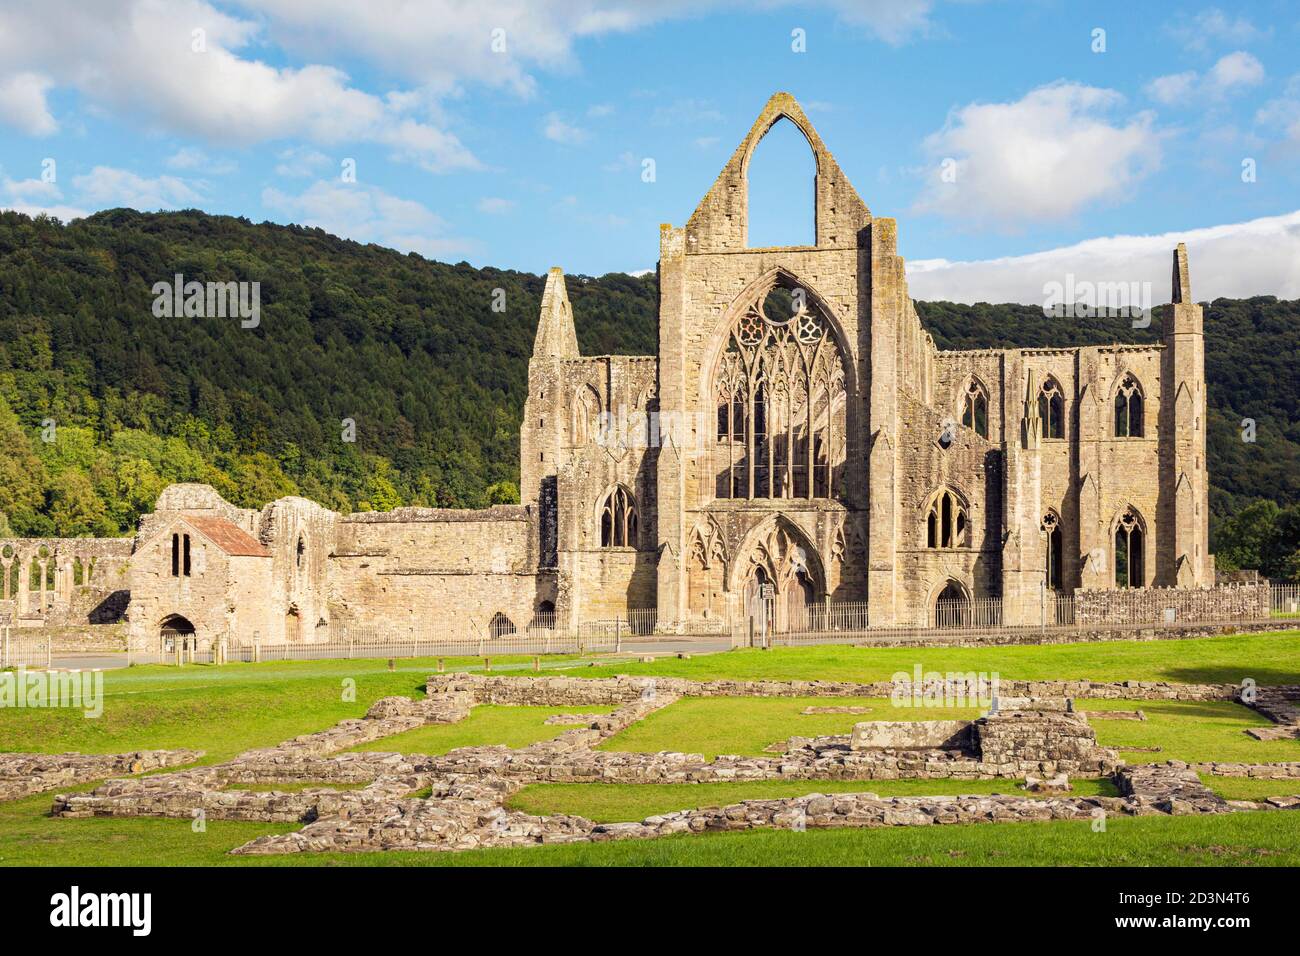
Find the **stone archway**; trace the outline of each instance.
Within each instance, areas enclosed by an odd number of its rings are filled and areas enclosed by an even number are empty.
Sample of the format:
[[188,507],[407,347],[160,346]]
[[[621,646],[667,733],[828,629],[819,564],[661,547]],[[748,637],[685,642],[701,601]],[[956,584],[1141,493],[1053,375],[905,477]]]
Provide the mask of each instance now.
[[953,579],[948,579],[938,593],[933,602],[933,626],[937,628],[953,628],[969,625],[971,616],[971,602],[969,593],[961,583]]
[[782,514],[764,522],[751,531],[739,550],[740,558],[732,564],[730,590],[742,594],[746,616],[755,618],[755,626],[783,632],[806,628],[812,615],[811,608],[825,593],[825,579],[820,556],[805,532]]
[[172,614],[164,618],[160,624],[159,635],[163,653],[174,653],[176,649],[188,650],[194,647],[196,639],[196,630],[193,624],[184,616],[177,614]]

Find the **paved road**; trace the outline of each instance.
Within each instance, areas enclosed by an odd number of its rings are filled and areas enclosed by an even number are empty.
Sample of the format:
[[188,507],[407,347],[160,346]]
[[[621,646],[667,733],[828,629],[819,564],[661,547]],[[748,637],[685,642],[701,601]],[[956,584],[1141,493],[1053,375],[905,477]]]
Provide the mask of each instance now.
[[[620,654],[608,656],[629,657],[651,656],[662,657],[673,656],[680,653],[697,654],[714,653],[731,649],[729,639],[723,638],[648,639],[637,641],[624,641]],[[106,670],[124,668],[128,665],[127,655],[123,653],[100,652],[96,653],[55,653],[52,658],[52,667],[59,669]],[[141,662],[138,656],[135,661]]]

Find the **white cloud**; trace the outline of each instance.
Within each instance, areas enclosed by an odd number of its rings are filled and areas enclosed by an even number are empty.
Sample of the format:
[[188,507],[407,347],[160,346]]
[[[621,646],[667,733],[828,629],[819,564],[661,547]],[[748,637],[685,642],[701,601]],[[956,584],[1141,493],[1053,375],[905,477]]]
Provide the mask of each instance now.
[[612,115],[615,111],[615,107],[610,104],[596,104],[588,108],[587,115],[590,118],[603,118]]
[[1147,84],[1146,91],[1151,98],[1165,105],[1174,105],[1189,100],[1196,86],[1198,78],[1196,71],[1187,71],[1179,73],[1159,77]]
[[1183,16],[1168,28],[1189,50],[1205,51],[1213,44],[1244,45],[1268,36],[1271,30],[1259,30],[1246,18],[1241,16],[1233,17],[1216,8],[1210,8],[1190,17]]
[[498,197],[483,197],[477,204],[477,209],[484,214],[493,215],[502,215],[512,211],[516,208],[517,204],[514,200]]
[[557,112],[549,112],[543,119],[543,132],[547,139],[569,145],[576,145],[585,142],[589,137],[589,133],[585,130],[569,123]]
[[81,202],[100,208],[128,207],[143,211],[197,206],[204,198],[183,179],[168,175],[151,178],[143,177],[131,171],[107,166],[95,166],[90,173],[73,177],[72,184],[79,191]]
[[470,240],[446,236],[447,222],[421,203],[391,195],[378,187],[324,180],[319,180],[296,196],[271,188],[264,189],[261,198],[264,206],[285,216],[292,222],[320,228],[333,234],[365,243],[374,243],[432,258],[463,254],[473,250],[477,244]]
[[1242,88],[1259,84],[1264,79],[1264,67],[1257,58],[1245,51],[1238,51],[1221,57],[1210,70],[1207,79],[1211,89],[1223,94]]
[[186,171],[204,172],[217,175],[224,175],[232,172],[238,167],[234,161],[226,159],[215,159],[197,147],[186,146],[181,148],[165,159],[164,163],[168,168]]
[[48,78],[31,72],[20,72],[5,76],[0,73],[0,122],[10,125],[22,132],[32,136],[45,136],[57,131],[57,124],[47,105],[46,92],[52,84]]
[[277,155],[278,162],[275,168],[276,175],[292,178],[315,176],[323,167],[330,165],[332,161],[330,157],[319,151],[307,146],[296,146],[280,151]]
[[0,182],[0,210],[14,211],[34,217],[44,214],[66,222],[84,217],[88,214],[83,208],[64,204],[62,192],[56,184],[39,179],[11,180],[7,178]]
[[[47,0],[39,6],[10,5],[0,13],[0,79],[6,88],[37,69],[48,75],[51,86],[74,88],[96,108],[127,114],[142,124],[227,145],[304,138],[315,143],[370,142],[391,147],[396,155],[433,171],[478,167],[477,160],[451,133],[401,115],[407,104],[352,87],[346,74],[331,66],[274,67],[240,53],[263,40],[260,23],[227,15],[203,0],[120,0],[116,3],[87,4],[69,0]],[[194,31],[204,31],[199,44]]]
[[1268,128],[1271,133],[1282,140],[1288,145],[1300,148],[1300,72],[1290,77],[1282,95],[1265,103],[1256,113],[1256,122]]
[[1206,100],[1220,100],[1263,82],[1265,72],[1262,63],[1249,52],[1237,51],[1220,57],[1203,77],[1195,71],[1187,71],[1158,77],[1146,85],[1145,92],[1154,100],[1168,106],[1201,107]]
[[[923,146],[931,158],[926,187],[915,208],[957,218],[1005,223],[1056,219],[1074,214],[1092,202],[1119,200],[1133,185],[1160,166],[1162,136],[1154,127],[1154,116],[1146,111],[1115,123],[1106,117],[1124,101],[1118,92],[1063,81],[1035,89],[1015,103],[970,104],[952,112],[943,128],[925,139]],[[955,169],[955,181],[944,182],[944,168]]]
[[1284,298],[1300,298],[1300,211],[1233,224],[1154,235],[1124,235],[1094,239],[1070,246],[1027,255],[979,261],[917,260],[906,263],[910,296],[923,301],[1044,303],[1044,284],[1064,281],[1069,273],[1079,282],[1151,282],[1154,303],[1169,302],[1172,251],[1180,241],[1188,246],[1193,294],[1198,301],[1269,294]]

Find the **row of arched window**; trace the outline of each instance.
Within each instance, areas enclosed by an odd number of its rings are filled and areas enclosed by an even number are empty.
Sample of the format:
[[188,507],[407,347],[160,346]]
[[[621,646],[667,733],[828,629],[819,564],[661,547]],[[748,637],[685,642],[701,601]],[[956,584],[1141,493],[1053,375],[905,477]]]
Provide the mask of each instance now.
[[[1114,436],[1121,438],[1144,437],[1144,400],[1141,386],[1132,374],[1127,374],[1117,389],[1114,402]],[[1063,390],[1055,378],[1049,375],[1043,382],[1037,395],[1037,411],[1042,423],[1042,438],[1054,440],[1065,438],[1065,399]],[[972,377],[961,397],[961,423],[986,440],[989,436],[989,391],[979,379]]]
[[[926,510],[925,523],[926,548],[932,550],[969,548],[969,514],[964,500],[955,492],[945,488],[936,493]],[[1145,530],[1141,516],[1131,507],[1123,511],[1116,524],[1114,543],[1114,585],[1123,588],[1145,586]],[[1041,529],[1045,536],[1045,580],[1050,590],[1064,590],[1064,532],[1059,514],[1050,510],[1042,519]]]

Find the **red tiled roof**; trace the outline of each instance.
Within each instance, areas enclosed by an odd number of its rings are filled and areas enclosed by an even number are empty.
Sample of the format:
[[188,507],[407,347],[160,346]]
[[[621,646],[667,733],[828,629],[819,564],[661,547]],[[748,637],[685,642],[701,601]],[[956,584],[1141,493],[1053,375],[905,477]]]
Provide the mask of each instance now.
[[227,554],[238,556],[247,556],[270,557],[270,552],[252,536],[224,518],[186,515],[183,520],[192,526]]

